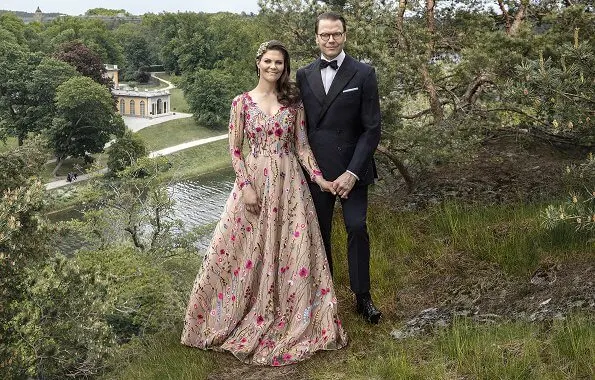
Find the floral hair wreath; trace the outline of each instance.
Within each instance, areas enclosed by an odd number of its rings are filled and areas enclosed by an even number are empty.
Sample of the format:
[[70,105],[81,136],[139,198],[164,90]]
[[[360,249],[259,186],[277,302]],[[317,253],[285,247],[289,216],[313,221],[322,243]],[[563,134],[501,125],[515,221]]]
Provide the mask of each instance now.
[[266,51],[270,42],[271,41],[265,41],[267,42],[263,42],[259,47],[256,56],[257,59],[263,55]]

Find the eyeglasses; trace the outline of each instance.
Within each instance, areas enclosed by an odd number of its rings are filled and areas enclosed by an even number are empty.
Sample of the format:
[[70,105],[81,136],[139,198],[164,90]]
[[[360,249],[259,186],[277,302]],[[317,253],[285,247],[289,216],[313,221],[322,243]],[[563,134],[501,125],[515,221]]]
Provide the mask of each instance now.
[[341,40],[343,37],[345,33],[343,32],[337,32],[333,33],[324,33],[318,34],[318,35],[322,41],[326,42],[329,41],[330,37],[332,36],[335,41]]

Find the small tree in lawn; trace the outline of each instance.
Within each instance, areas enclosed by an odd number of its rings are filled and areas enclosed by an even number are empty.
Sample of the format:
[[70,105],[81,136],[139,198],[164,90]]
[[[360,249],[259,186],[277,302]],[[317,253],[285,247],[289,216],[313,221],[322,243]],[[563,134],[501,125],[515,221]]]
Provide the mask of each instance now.
[[102,152],[106,143],[111,139],[113,135],[122,136],[125,130],[125,126],[121,116],[115,113],[111,95],[106,88],[86,77],[76,77],[70,79],[58,87],[55,100],[57,112],[52,124],[49,134],[49,139],[58,162],[53,174],[55,174],[67,156],[83,158],[87,161],[92,161],[90,154]]
[[109,170],[114,173],[122,171],[129,166],[139,158],[147,156],[147,149],[142,139],[130,131],[126,131],[123,136],[117,139],[108,149],[109,158],[107,164]]

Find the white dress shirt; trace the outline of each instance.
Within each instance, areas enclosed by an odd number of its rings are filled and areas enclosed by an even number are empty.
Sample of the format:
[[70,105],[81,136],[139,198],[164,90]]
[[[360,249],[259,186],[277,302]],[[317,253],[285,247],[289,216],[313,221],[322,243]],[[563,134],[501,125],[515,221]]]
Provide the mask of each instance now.
[[[329,66],[321,70],[321,75],[325,92],[328,93],[335,76],[338,70],[334,70]],[[337,61],[338,68],[340,67],[345,57],[345,52],[342,50],[340,54],[336,57],[332,59]],[[321,59],[328,61],[325,57],[321,55]]]

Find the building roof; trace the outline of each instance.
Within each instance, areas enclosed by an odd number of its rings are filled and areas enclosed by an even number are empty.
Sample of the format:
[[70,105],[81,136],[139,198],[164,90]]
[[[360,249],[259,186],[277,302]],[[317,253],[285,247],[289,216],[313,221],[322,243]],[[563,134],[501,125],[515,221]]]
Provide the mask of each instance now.
[[145,91],[125,90],[117,90],[115,89],[111,91],[115,95],[124,96],[139,97],[148,98],[153,97],[166,96],[170,95],[169,90],[153,90],[149,91],[149,90]]

